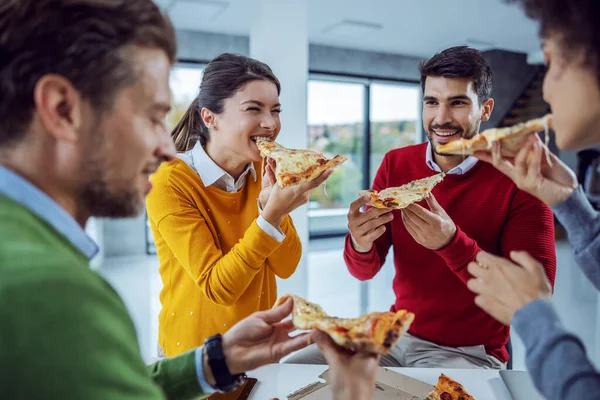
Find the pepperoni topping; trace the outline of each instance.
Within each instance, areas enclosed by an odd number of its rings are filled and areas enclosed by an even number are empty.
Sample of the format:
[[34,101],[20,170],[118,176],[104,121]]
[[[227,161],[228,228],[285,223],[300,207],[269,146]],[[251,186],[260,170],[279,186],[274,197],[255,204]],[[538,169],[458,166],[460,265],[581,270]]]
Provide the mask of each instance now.
[[447,393],[449,392],[444,392],[440,395],[440,399],[443,400],[453,400],[451,394]]
[[348,332],[348,329],[347,329],[343,327],[337,326],[335,329],[336,331],[340,333],[344,333]]

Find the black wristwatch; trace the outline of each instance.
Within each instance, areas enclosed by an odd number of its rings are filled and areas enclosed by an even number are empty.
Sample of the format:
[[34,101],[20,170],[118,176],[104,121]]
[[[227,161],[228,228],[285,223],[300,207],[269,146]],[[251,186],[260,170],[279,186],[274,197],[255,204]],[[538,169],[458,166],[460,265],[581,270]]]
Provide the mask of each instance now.
[[236,389],[243,384],[246,378],[245,374],[232,375],[227,366],[222,345],[222,338],[221,334],[218,334],[205,339],[205,348],[209,365],[215,380],[215,390],[222,392],[229,392]]

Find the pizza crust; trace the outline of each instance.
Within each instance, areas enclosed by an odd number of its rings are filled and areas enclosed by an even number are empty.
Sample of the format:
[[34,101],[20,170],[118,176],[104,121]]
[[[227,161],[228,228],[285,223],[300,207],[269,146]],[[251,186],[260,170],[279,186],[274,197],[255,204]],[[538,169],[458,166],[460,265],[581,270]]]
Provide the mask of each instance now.
[[412,181],[399,187],[390,187],[378,192],[374,190],[364,190],[359,192],[360,196],[369,195],[371,198],[367,204],[375,208],[390,209],[401,209],[406,207],[411,204],[424,200],[429,196],[433,188],[446,177],[444,173],[440,173],[433,176]]
[[288,149],[276,142],[264,140],[257,140],[257,145],[262,157],[274,159],[276,166],[275,174],[278,184],[282,187],[287,187],[311,181],[317,178],[324,172],[341,164],[347,160],[347,156],[337,155],[332,159],[328,159],[320,153],[310,150],[304,150]]
[[355,318],[340,318],[328,316],[321,307],[298,296],[289,294],[281,297],[277,300],[276,306],[283,304],[290,297],[294,303],[292,314],[292,321],[297,329],[305,330],[318,329],[328,334],[336,344],[356,352],[365,352],[385,355],[390,351],[399,339],[408,329],[414,318],[414,314],[402,309],[396,313],[390,312],[375,312]]
[[488,129],[480,133],[469,139],[458,139],[436,147],[436,152],[440,154],[453,155],[471,155],[477,151],[491,151],[492,145],[495,141],[500,141],[502,155],[506,157],[515,157],[526,141],[529,135],[538,132],[545,131],[546,147],[549,139],[548,130],[551,114],[548,114],[543,117],[520,123],[510,127]]

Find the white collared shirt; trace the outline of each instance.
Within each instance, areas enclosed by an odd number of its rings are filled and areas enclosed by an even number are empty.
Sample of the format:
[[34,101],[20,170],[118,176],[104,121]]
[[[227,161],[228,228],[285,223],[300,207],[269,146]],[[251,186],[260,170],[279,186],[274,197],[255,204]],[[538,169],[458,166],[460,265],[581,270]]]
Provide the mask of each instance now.
[[[254,167],[253,163],[249,163],[240,177],[236,180],[228,173],[216,164],[208,155],[202,146],[198,141],[192,150],[178,154],[178,157],[185,162],[198,174],[205,186],[212,186],[230,193],[235,193],[242,189],[246,181],[246,177],[250,174],[256,183],[257,173]],[[260,215],[257,219],[258,226],[266,233],[281,243],[287,237],[281,230],[276,228],[268,222],[262,216],[262,211],[259,206]]]
[[[447,174],[453,174],[460,175],[464,174],[474,167],[479,160],[472,156],[468,156],[462,163],[448,171]],[[426,162],[429,167],[433,170],[437,172],[442,172],[442,170],[437,163],[433,160],[433,154],[431,142],[428,142],[426,153]]]

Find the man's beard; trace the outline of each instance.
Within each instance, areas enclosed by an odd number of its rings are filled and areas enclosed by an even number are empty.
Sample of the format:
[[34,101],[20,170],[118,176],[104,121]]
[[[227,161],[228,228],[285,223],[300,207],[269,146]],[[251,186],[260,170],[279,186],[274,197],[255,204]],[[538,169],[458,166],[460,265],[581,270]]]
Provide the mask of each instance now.
[[137,194],[133,188],[123,189],[117,192],[110,190],[106,181],[103,176],[99,175],[95,178],[85,182],[80,186],[78,197],[82,207],[85,209],[90,216],[100,217],[119,218],[133,217],[141,213],[142,205]]
[[442,125],[430,125],[427,136],[433,150],[433,153],[439,156],[444,157],[454,157],[450,154],[443,154],[437,152],[437,146],[433,142],[434,130],[454,130],[460,132],[460,138],[469,139],[473,137],[478,133],[479,129],[479,124],[477,124],[471,128],[468,134],[464,134],[464,130],[459,126],[448,124]]
[[139,214],[143,208],[143,197],[136,191],[135,181],[125,182],[121,180],[110,183],[107,174],[109,165],[108,161],[110,152],[103,141],[104,136],[100,129],[95,129],[92,133],[92,139],[80,168],[82,179],[78,189],[78,207],[89,216],[117,218],[133,217]]

